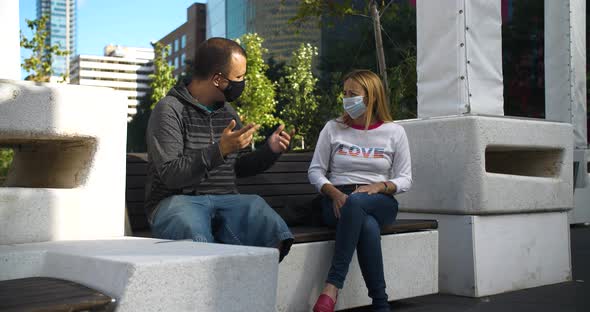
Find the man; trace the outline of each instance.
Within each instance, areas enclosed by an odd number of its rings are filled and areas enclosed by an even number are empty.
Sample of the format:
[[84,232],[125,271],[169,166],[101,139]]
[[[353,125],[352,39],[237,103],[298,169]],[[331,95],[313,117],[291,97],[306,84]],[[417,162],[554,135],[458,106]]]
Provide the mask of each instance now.
[[234,109],[227,103],[236,100],[244,89],[247,63],[245,50],[234,41],[222,38],[211,38],[198,47],[193,64],[193,76],[190,81],[180,82],[155,107],[150,117],[147,130],[148,162],[148,180],[146,188],[146,210],[153,234],[157,237],[165,239],[191,239],[198,242],[214,242],[279,248],[280,261],[288,252],[293,240],[293,236],[284,221],[261,197],[254,195],[241,195],[237,193],[235,178],[253,175],[268,169],[288,147],[291,138],[282,125],[268,138],[265,145],[253,152],[247,153],[241,151],[250,145],[254,134],[260,127],[254,124],[242,125]]

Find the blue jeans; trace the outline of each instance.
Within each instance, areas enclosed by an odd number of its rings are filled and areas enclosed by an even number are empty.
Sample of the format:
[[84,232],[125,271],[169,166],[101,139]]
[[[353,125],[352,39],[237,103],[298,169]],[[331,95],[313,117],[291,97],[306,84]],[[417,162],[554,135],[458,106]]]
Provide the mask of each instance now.
[[389,311],[389,306],[387,302],[386,286],[384,277],[380,230],[382,226],[394,223],[398,208],[398,202],[393,196],[382,194],[369,195],[365,193],[350,194],[351,190],[341,190],[350,195],[340,210],[340,219],[335,218],[332,200],[328,197],[324,197],[322,206],[324,222],[329,226],[336,227],[335,250],[330,270],[326,282],[342,289],[354,251],[357,250],[357,256],[361,271],[368,289],[368,295],[373,299],[373,308],[377,311]]
[[248,195],[232,194],[230,195],[175,195],[162,200],[156,209],[151,226],[154,236],[158,238],[175,240],[190,239],[197,242],[219,243],[266,247],[276,247],[283,242],[280,252],[280,261],[287,254],[293,241],[293,236],[283,219],[260,197],[256,195]]

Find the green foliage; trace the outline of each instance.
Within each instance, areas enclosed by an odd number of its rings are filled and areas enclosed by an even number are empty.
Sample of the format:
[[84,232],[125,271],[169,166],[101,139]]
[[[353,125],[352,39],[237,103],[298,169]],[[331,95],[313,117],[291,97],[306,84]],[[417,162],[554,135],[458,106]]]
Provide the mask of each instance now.
[[12,162],[13,156],[13,150],[11,149],[0,149],[0,182],[7,174],[9,169]]
[[344,112],[342,103],[343,93],[343,85],[342,80],[343,76],[342,72],[326,73],[319,82],[316,91],[318,95],[319,103],[316,118],[314,118],[309,131],[309,139],[307,144],[309,149],[310,148],[315,145],[320,132],[323,128],[327,121],[341,116]]
[[295,16],[289,20],[292,23],[304,24],[310,17],[321,17],[327,14],[336,17],[343,17],[357,13],[357,10],[353,7],[352,0],[336,1],[314,0],[302,0],[300,3]]
[[174,67],[168,64],[166,59],[170,53],[170,46],[164,46],[161,42],[152,43],[155,55],[153,62],[154,66],[154,73],[149,76],[150,80],[151,94],[151,104],[150,108],[153,109],[157,103],[161,100],[176,83],[176,81],[172,74]]
[[313,75],[312,68],[313,58],[318,55],[318,49],[309,44],[301,44],[298,50],[294,51],[289,63],[285,70],[285,76],[279,79],[279,97],[281,102],[285,103],[283,108],[280,113],[281,118],[285,121],[287,128],[296,128],[296,139],[302,139],[302,148],[304,148],[303,142],[313,140],[308,137],[313,122],[317,116],[318,98],[315,92],[316,86],[318,79]]
[[[322,53],[318,67],[323,74],[320,81],[324,88],[329,88],[329,82],[342,84],[342,81],[334,81],[333,74],[346,73],[354,69],[362,68],[371,70],[378,73],[375,51],[375,39],[372,20],[367,16],[361,14],[367,14],[370,2],[366,0],[364,8],[355,8],[351,2],[340,2],[342,6],[347,6],[347,9],[339,8],[334,10],[327,4],[322,5],[301,3],[298,13],[299,20],[321,14],[323,23],[334,24],[334,27],[323,27],[322,34],[325,42],[322,46]],[[378,1],[381,18],[382,32],[384,53],[386,57],[388,79],[390,90],[390,104],[394,119],[416,118],[417,89],[416,84],[416,15],[415,8],[404,1],[388,3],[382,1]],[[326,95],[326,100],[339,96],[339,94]]]
[[[244,123],[255,123],[261,125],[262,129],[267,129],[276,125],[282,121],[274,115],[277,103],[275,99],[275,85],[265,74],[268,69],[268,66],[263,59],[263,55],[269,51],[262,46],[263,40],[259,35],[255,34],[246,34],[236,41],[244,46],[248,57],[248,68],[245,76],[246,84],[244,91],[240,97],[236,102],[232,103],[235,107],[238,114]],[[256,135],[254,141],[261,141],[264,137],[260,135]]]
[[416,49],[412,47],[410,47],[403,51],[402,52],[403,57],[400,63],[389,69],[389,74],[390,98],[391,110],[394,119],[408,119],[417,117],[416,110],[417,112],[417,94]]
[[[34,72],[26,79],[38,82],[49,82],[50,78],[54,73],[52,66],[52,57],[57,56],[65,56],[69,55],[70,51],[61,50],[58,45],[48,45],[49,30],[47,28],[49,17],[46,14],[39,19],[35,20],[26,20],[27,25],[33,33],[32,39],[27,39],[20,31],[20,47],[31,50],[32,53],[30,57],[26,58],[21,65],[22,68],[28,72]],[[67,73],[61,76],[64,83],[67,78]]]

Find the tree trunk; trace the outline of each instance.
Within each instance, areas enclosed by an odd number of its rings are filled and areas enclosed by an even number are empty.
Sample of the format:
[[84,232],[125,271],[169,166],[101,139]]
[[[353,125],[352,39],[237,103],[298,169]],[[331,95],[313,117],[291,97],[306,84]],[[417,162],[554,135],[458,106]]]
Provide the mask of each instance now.
[[370,9],[373,22],[375,37],[376,49],[379,71],[383,81],[386,93],[389,95],[389,91],[387,74],[387,70],[385,60],[382,38],[381,30],[380,17],[379,12],[377,8],[377,4],[376,0],[371,0],[370,5]]

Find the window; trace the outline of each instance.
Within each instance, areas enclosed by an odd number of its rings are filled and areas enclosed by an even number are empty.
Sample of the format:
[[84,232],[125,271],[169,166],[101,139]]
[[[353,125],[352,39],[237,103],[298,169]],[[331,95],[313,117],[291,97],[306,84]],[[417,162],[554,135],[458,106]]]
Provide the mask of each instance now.
[[185,53],[182,53],[181,56],[180,61],[180,65],[181,67],[185,65]]
[[174,41],[174,51],[178,52],[179,50],[179,41],[180,40],[176,39]]
[[168,46],[170,53],[173,53],[174,51],[172,48],[172,44],[168,44]]
[[183,50],[186,46],[186,35],[183,35],[181,39],[181,47]]
[[178,64],[179,66],[179,58],[177,57],[175,57],[174,65],[175,69],[178,69],[179,68]]

